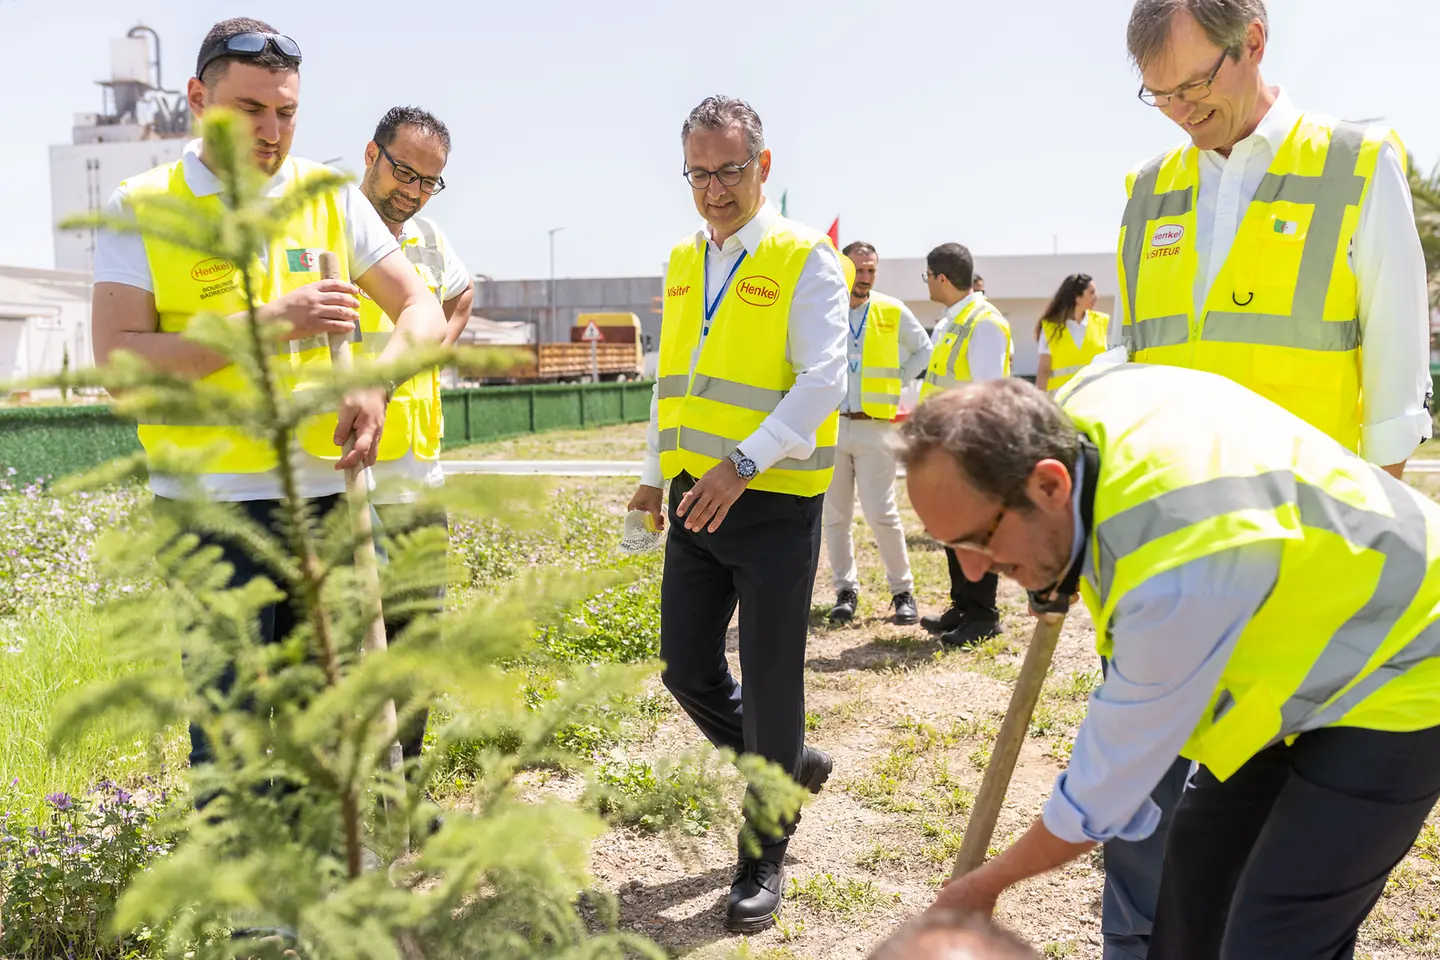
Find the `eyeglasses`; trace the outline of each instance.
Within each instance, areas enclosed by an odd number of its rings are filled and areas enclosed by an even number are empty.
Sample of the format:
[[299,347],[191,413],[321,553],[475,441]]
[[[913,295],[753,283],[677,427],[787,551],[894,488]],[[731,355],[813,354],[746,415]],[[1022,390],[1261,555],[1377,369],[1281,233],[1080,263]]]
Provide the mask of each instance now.
[[293,39],[283,35],[261,32],[244,32],[221,40],[202,53],[197,68],[196,77],[202,76],[207,66],[219,57],[232,56],[256,58],[272,45],[279,54],[298,65],[302,59],[301,50]]
[[419,180],[421,191],[429,195],[438,194],[446,187],[442,177],[424,177],[408,166],[397,162],[388,152],[385,147],[377,142],[376,145],[380,152],[391,165],[394,177],[402,183],[409,184]]
[[922,281],[928,282],[931,278],[939,275],[932,273],[927,270],[927,271],[922,272],[921,277]]
[[1185,85],[1170,93],[1155,93],[1142,86],[1138,94],[1139,99],[1148,105],[1162,108],[1169,105],[1171,101],[1177,99],[1187,103],[1194,103],[1205,99],[1211,93],[1211,86],[1231,51],[1223,51],[1210,74],[1205,80]]
[[1008,512],[1009,501],[1002,501],[1001,507],[987,531],[980,540],[961,539],[953,541],[935,541],[942,546],[953,550],[979,554],[993,559],[993,553],[990,549],[989,545],[999,526]]
[[683,175],[694,189],[702,190],[708,187],[711,177],[715,177],[723,186],[734,186],[739,183],[743,176],[745,170],[756,158],[757,154],[752,154],[745,163],[737,165],[731,164],[714,171],[697,168],[687,168],[683,170]]

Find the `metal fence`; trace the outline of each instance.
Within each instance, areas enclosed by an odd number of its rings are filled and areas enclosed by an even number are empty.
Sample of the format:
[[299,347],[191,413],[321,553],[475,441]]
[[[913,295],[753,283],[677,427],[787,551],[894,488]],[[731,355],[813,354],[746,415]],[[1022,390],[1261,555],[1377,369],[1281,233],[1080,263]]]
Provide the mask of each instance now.
[[[537,432],[643,421],[649,417],[651,382],[485,387],[442,391],[446,433],[444,443],[447,449]],[[39,478],[58,477],[80,472],[140,449],[133,423],[114,417],[104,404],[0,408],[0,470],[13,483],[25,484]]]

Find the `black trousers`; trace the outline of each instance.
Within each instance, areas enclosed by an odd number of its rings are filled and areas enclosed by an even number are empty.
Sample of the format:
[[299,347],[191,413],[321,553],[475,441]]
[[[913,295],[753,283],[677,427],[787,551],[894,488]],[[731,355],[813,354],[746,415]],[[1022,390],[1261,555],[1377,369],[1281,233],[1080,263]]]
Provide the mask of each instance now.
[[[661,599],[661,656],[665,663],[662,681],[713,745],[762,757],[797,775],[804,739],[804,665],[812,591],[820,551],[822,496],[808,497],[749,490],[739,496],[717,532],[689,532],[674,510],[695,479],[683,473],[671,483],[669,521]],[[739,603],[739,650],[743,687],[731,674],[725,656],[726,631]],[[764,857],[782,860],[794,823],[780,836],[761,836]]]
[[998,622],[999,616],[997,604],[998,575],[992,571],[987,573],[978,581],[970,581],[965,575],[952,549],[945,549],[950,581],[950,594],[952,606],[968,619],[977,621]]
[[1183,795],[1170,828],[1149,960],[1274,960],[1315,960],[1353,957],[1357,932],[1383,891],[1388,874],[1408,851],[1440,794],[1440,727],[1409,733],[1389,733],[1336,726],[1300,736],[1291,747],[1280,744],[1259,753],[1223,783],[1202,766]]

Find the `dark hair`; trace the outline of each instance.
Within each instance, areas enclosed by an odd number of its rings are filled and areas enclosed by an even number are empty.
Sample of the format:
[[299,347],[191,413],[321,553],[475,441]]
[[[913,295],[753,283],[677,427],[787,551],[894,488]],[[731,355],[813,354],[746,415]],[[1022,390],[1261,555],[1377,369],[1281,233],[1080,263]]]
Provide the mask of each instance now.
[[1229,54],[1234,59],[1238,59],[1251,23],[1259,21],[1269,35],[1268,15],[1263,0],[1137,0],[1131,14],[1127,31],[1127,46],[1133,62],[1143,70],[1168,44],[1173,16],[1182,9],[1189,12],[1196,20],[1212,43]]
[[748,151],[757,156],[765,150],[763,126],[757,113],[745,100],[721,95],[706,98],[690,112],[683,124],[681,133],[683,146],[694,129],[722,129],[733,124],[739,125],[744,132]]
[[387,148],[391,146],[400,128],[404,126],[416,126],[422,134],[433,136],[439,140],[446,154],[451,150],[451,137],[446,125],[429,112],[419,107],[407,106],[397,106],[392,108],[379,120],[372,139],[379,145]]
[[931,908],[908,922],[878,946],[869,956],[869,960],[928,960],[929,951],[923,949],[919,941],[923,939],[948,941],[933,954],[936,958],[951,956],[956,940],[984,950],[970,953],[991,960],[1038,960],[1039,955],[1016,936],[990,918],[976,912]]
[[929,273],[942,275],[948,278],[957,289],[962,291],[969,290],[973,285],[974,279],[972,255],[966,247],[957,243],[947,243],[934,248],[926,257]]
[[1071,318],[1076,302],[1093,281],[1092,277],[1082,272],[1066,277],[1037,321],[1035,328],[1035,337],[1038,342],[1045,328],[1049,324],[1048,338],[1053,341],[1064,332],[1067,321]]
[[865,241],[852,241],[843,248],[842,253],[848,257],[852,257],[856,253],[867,253],[878,258],[878,254],[874,246]]
[[1071,470],[1079,451],[1078,429],[1051,397],[1031,383],[1015,377],[960,385],[923,402],[900,428],[898,457],[908,470],[937,450],[954,458],[964,476],[976,490],[1022,509],[1031,505],[1023,487],[1036,466],[1042,460],[1055,459]]
[[282,55],[272,44],[267,46],[257,55],[228,55],[217,57],[205,66],[201,76],[200,64],[207,51],[213,47],[243,33],[279,33],[276,29],[267,23],[253,18],[238,17],[221,21],[212,26],[201,44],[196,63],[197,77],[208,87],[213,86],[224,74],[231,62],[238,60],[273,71],[298,71],[298,64]]
[[978,274],[974,274],[972,281],[972,287],[976,284],[982,282],[984,278]]

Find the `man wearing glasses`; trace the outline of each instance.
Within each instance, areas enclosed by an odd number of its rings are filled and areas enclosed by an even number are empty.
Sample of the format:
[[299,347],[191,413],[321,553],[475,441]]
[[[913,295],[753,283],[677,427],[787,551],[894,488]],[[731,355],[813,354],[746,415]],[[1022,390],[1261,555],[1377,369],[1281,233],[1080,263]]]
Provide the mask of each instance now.
[[[446,186],[442,176],[452,147],[447,125],[422,108],[396,106],[383,115],[364,151],[366,171],[360,188],[444,312],[447,322],[444,345],[453,345],[467,325],[474,293],[470,274],[436,223],[418,213]],[[438,370],[432,370],[399,384],[391,396],[373,474],[377,486],[372,496],[387,536],[397,536],[425,527],[447,530],[445,512],[421,511],[399,505],[415,502],[420,488],[441,486],[445,479],[439,458],[442,430],[441,395]],[[395,328],[378,304],[360,292],[360,325],[364,349],[374,355],[384,348]],[[427,714],[421,709],[400,732],[401,750],[407,762],[420,759]],[[387,634],[401,634],[409,619],[386,619]]]
[[[1155,157],[1130,173],[1119,245],[1121,339],[1135,362],[1189,367],[1224,375],[1280,405],[1398,478],[1414,449],[1431,434],[1426,278],[1405,171],[1405,149],[1394,132],[1380,125],[1344,122],[1301,110],[1260,75],[1269,35],[1263,0],[1138,0],[1129,19],[1128,47],[1144,81],[1138,96],[1180,126],[1192,142]],[[1106,839],[1105,957],[1145,957],[1169,821],[1189,771],[1189,762],[1178,761],[1153,795],[1163,815],[1155,832],[1136,844]]]
[[[931,300],[945,306],[945,313],[932,331],[932,351],[921,394],[922,401],[934,394],[966,382],[977,382],[1006,377],[1010,374],[1011,338],[1008,322],[980,292],[976,291],[973,258],[966,246],[949,242],[934,249],[927,255],[927,269],[923,274]],[[952,550],[945,550],[950,584],[951,605],[942,615],[922,617],[921,627],[938,636],[944,648],[967,649],[999,634],[998,577],[989,571],[975,581],[968,579]]]
[[[840,402],[844,396],[849,288],[838,253],[823,233],[783,217],[763,194],[772,163],[759,117],[746,102],[728,97],[709,97],[692,111],[681,130],[685,176],[704,225],[672,249],[667,272],[657,375],[642,481],[628,508],[645,511],[663,529],[662,488],[668,478],[671,530],[666,546],[661,602],[662,680],[707,738],[719,748],[760,755],[815,793],[833,769],[829,755],[804,744],[804,667],[810,605],[820,549],[822,500],[833,474]],[[751,933],[771,926],[781,906],[784,857],[794,822],[777,835],[762,834],[747,822],[727,907],[727,929]],[[742,687],[731,674],[725,656],[727,630],[738,605]]]
[[[115,217],[133,216],[147,235],[101,231],[97,238],[92,314],[95,360],[103,366],[117,350],[126,350],[161,371],[237,393],[246,389],[241,375],[222,357],[183,335],[194,316],[205,311],[240,316],[246,307],[236,268],[162,239],[166,201],[191,206],[196,217],[207,217],[221,205],[221,185],[199,139],[187,145],[181,159],[126,180],[106,208]],[[368,202],[353,185],[307,202],[281,240],[261,252],[258,266],[261,319],[289,324],[280,346],[294,372],[311,363],[328,364],[328,335],[354,332],[363,290],[394,323],[394,334],[378,355],[383,362],[395,361],[411,344],[439,343],[445,334],[445,315]],[[327,168],[289,156],[299,104],[300,47],[265,23],[244,17],[216,23],[203,42],[186,95],[195,116],[218,107],[240,112],[251,129],[251,161],[269,177],[266,194],[280,200],[295,183]],[[251,521],[280,536],[281,483],[269,445],[233,427],[141,423],[138,435],[153,463],[150,478],[157,512],[176,515],[184,523],[183,500],[202,498],[238,503]],[[298,429],[295,462],[297,490],[318,515],[335,508],[344,490],[345,466],[374,462],[385,422],[387,389],[356,390],[344,399],[338,415]],[[237,543],[205,531],[196,531],[202,543],[218,545],[234,569],[231,586],[240,586],[263,574],[261,565]],[[295,627],[295,610],[285,602],[263,612],[258,629],[264,643],[281,641]],[[334,251],[351,280],[321,280],[316,251]],[[154,465],[176,456],[205,457],[196,475],[168,474]],[[210,762],[214,754],[202,731],[192,727],[191,767]],[[213,683],[224,691],[234,682],[230,671],[222,671]],[[341,441],[354,436],[354,450],[342,457]]]

